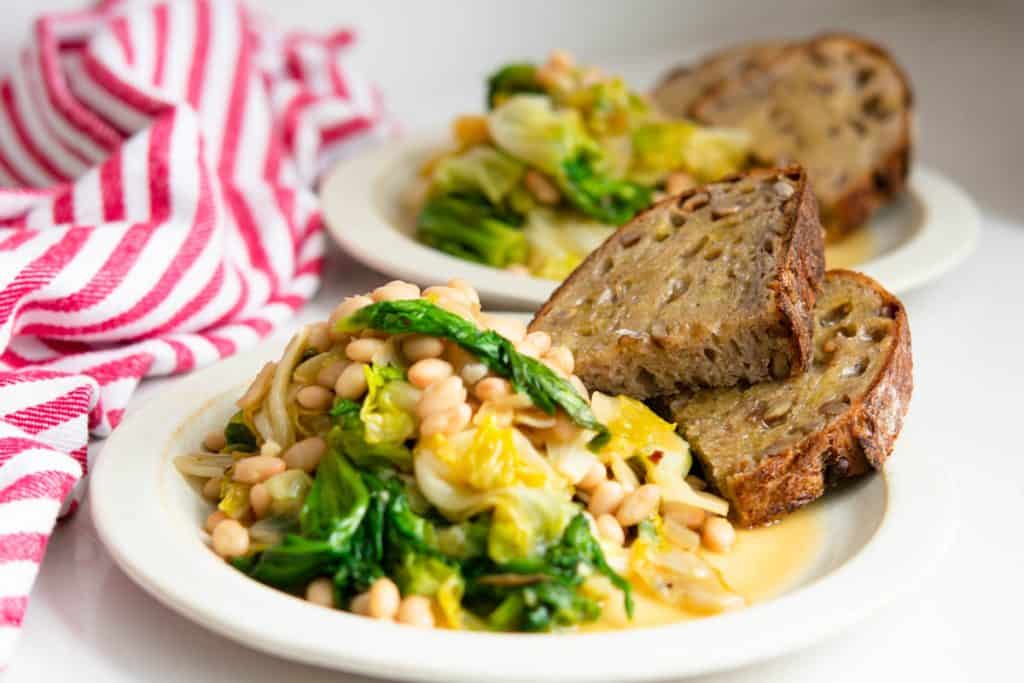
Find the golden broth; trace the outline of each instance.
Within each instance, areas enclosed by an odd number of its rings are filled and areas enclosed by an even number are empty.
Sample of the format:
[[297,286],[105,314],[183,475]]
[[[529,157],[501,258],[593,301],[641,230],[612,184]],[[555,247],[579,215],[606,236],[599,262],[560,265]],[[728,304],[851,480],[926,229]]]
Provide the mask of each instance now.
[[825,262],[827,268],[848,268],[867,261],[875,255],[876,249],[875,240],[870,230],[865,227],[859,227],[835,242],[827,242],[825,248]]
[[[729,553],[719,554],[701,550],[700,555],[718,570],[727,585],[751,604],[775,597],[794,585],[801,577],[817,556],[823,536],[823,524],[816,504],[789,515],[773,525],[749,530],[738,530],[735,544]],[[666,604],[644,589],[638,580],[631,580],[634,586],[635,608],[634,618],[623,625],[622,618],[614,608],[598,621],[581,629],[587,631],[648,627],[701,618],[705,616]]]

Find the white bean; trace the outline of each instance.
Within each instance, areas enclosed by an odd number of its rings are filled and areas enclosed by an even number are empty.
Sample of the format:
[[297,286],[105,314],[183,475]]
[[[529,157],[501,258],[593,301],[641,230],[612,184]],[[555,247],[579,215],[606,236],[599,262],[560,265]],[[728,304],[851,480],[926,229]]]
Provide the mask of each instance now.
[[600,462],[595,462],[588,470],[582,479],[575,484],[577,488],[584,491],[591,491],[607,480],[607,471],[605,465]]
[[214,477],[206,481],[203,488],[203,496],[208,499],[216,501],[220,499],[220,492],[222,480],[222,477]]
[[636,525],[656,510],[661,499],[661,488],[654,484],[645,484],[629,494],[623,501],[616,514],[617,521],[624,527]]
[[328,321],[328,328],[330,336],[332,340],[337,340],[347,336],[343,333],[335,332],[335,328],[338,321],[348,318],[359,310],[373,303],[373,300],[364,295],[356,295],[344,299],[334,310],[331,314]]
[[349,611],[360,616],[369,616],[369,592],[364,592],[353,597],[349,605]]
[[472,362],[467,364],[461,369],[460,376],[467,385],[474,385],[486,377],[489,371],[485,364],[477,362]]
[[280,458],[261,455],[243,458],[234,464],[233,476],[235,480],[243,483],[254,484],[261,482],[274,475],[278,474],[286,469],[286,463]]
[[423,297],[433,300],[439,301],[445,299],[449,299],[452,303],[468,309],[473,303],[464,291],[456,288],[443,286],[432,286],[423,291]]
[[346,354],[349,359],[356,362],[369,363],[373,360],[374,355],[382,349],[384,345],[383,340],[372,338],[361,338],[350,341],[346,348]]
[[519,320],[498,315],[492,315],[490,314],[486,316],[485,321],[487,328],[496,332],[507,339],[514,344],[518,343],[524,340],[526,335],[526,326],[523,322]]
[[335,387],[335,391],[340,398],[354,400],[360,398],[367,390],[367,383],[365,375],[365,371],[366,365],[362,363],[352,363],[345,368],[339,377]]
[[617,545],[623,545],[625,541],[625,534],[623,528],[613,515],[605,513],[599,516],[596,520],[596,524],[599,534],[607,540]]
[[414,386],[420,389],[425,389],[431,385],[453,375],[453,368],[451,364],[438,358],[427,358],[413,363],[409,368],[407,374],[408,381]]
[[330,389],[317,385],[309,385],[301,388],[296,394],[296,400],[301,406],[310,410],[322,411],[330,407],[334,398],[334,394]]
[[674,519],[680,524],[690,529],[700,529],[703,525],[706,515],[705,511],[698,507],[677,501],[665,501],[662,505],[662,514],[665,519]]
[[397,622],[402,624],[425,628],[434,628],[435,622],[430,599],[423,596],[415,595],[410,595],[402,600],[399,606],[396,617]]
[[376,302],[416,299],[420,298],[420,290],[418,286],[400,280],[396,280],[374,290],[371,295],[372,299]]
[[507,379],[496,377],[488,377],[479,381],[474,387],[474,394],[480,401],[495,401],[505,397],[511,395],[512,391],[511,383]]
[[563,372],[567,375],[572,375],[574,368],[574,360],[572,352],[566,346],[554,346],[543,357],[548,364]]
[[321,353],[325,352],[331,346],[331,341],[329,331],[329,325],[325,322],[311,324],[309,330],[308,343],[310,347]]
[[524,341],[536,349],[540,355],[547,353],[551,349],[552,343],[551,337],[548,333],[541,331],[535,331],[527,334]]
[[592,494],[588,508],[592,515],[598,517],[603,514],[612,513],[616,510],[621,503],[625,495],[625,491],[621,484],[615,481],[604,481],[595,488]]
[[397,585],[390,579],[386,577],[381,577],[372,584],[369,590],[368,612],[369,616],[378,619],[390,620],[394,618],[400,606],[401,597]]
[[225,519],[218,523],[212,534],[212,543],[214,551],[223,558],[233,558],[245,555],[249,547],[249,534],[247,529],[234,519]]
[[315,380],[317,384],[332,390],[335,386],[339,377],[347,365],[346,361],[340,360],[323,366],[317,374]]
[[416,406],[416,413],[421,419],[435,413],[440,413],[456,407],[457,405],[466,401],[467,391],[460,377],[450,376],[429,386],[425,389]]
[[211,535],[218,524],[229,517],[221,510],[215,510],[207,516],[204,524],[204,528]]
[[252,509],[253,515],[256,519],[262,519],[270,508],[271,498],[269,491],[265,485],[261,483],[252,486],[249,493],[249,501]]
[[413,362],[429,358],[433,358],[440,357],[444,350],[444,345],[442,340],[435,337],[424,336],[420,335],[414,335],[403,341],[402,346],[403,353],[408,360]]
[[289,469],[298,469],[309,473],[316,469],[327,448],[325,440],[319,436],[313,436],[297,442],[284,452],[282,458]]
[[306,601],[325,607],[334,607],[334,585],[330,578],[323,577],[314,580],[308,584],[305,594]]
[[206,435],[202,443],[204,449],[214,453],[218,452],[227,445],[226,438],[222,431],[214,431]]
[[453,278],[447,283],[449,287],[459,290],[465,295],[471,304],[479,304],[480,300],[478,292],[469,283],[469,282],[461,278]]
[[735,542],[736,536],[735,530],[729,521],[723,517],[709,516],[704,524],[701,535],[704,546],[714,552],[725,552],[729,550]]
[[455,434],[465,429],[469,424],[473,415],[473,411],[469,404],[465,403],[460,403],[459,405],[445,413],[447,421],[445,431],[449,435]]

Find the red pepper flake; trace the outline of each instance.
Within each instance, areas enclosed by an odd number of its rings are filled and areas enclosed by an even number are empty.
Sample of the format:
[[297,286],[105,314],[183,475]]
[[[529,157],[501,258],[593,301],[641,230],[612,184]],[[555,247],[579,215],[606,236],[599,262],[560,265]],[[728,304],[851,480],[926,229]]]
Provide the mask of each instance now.
[[653,463],[658,464],[663,457],[664,453],[660,450],[654,450],[649,457]]

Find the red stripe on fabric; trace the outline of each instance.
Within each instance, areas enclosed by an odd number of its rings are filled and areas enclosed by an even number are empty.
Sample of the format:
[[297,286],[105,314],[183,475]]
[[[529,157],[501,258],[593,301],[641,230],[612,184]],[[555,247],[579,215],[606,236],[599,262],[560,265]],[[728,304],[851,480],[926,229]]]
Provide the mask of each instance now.
[[74,223],[73,192],[72,187],[68,187],[65,191],[54,199],[52,206],[52,216],[53,222],[57,224]]
[[233,182],[226,182],[223,188],[224,197],[228,206],[235,218],[236,226],[245,246],[249,259],[253,266],[265,274],[268,279],[271,293],[276,292],[280,286],[278,278],[272,267],[264,245],[264,241],[259,225],[246,202],[241,190]]
[[124,410],[122,409],[112,409],[106,413],[107,420],[110,425],[111,429],[115,428],[119,425],[123,418]]
[[135,62],[135,53],[129,26],[126,16],[118,16],[111,20],[109,27],[112,33],[119,43],[124,54],[126,63],[133,66]]
[[24,437],[5,437],[0,439],[0,466],[12,457],[26,450],[39,450],[52,451],[52,448],[42,442]]
[[80,371],[80,373],[92,377],[102,386],[121,379],[132,378],[138,379],[145,376],[155,359],[151,353],[135,353],[128,356],[93,366]]
[[198,112],[207,63],[211,30],[211,19],[210,8],[207,0],[197,0],[194,5],[195,9],[194,48],[187,83],[187,100]]
[[92,231],[88,228],[71,228],[66,231],[63,238],[20,272],[12,283],[0,291],[0,321],[7,321],[16,305],[30,294],[48,285],[78,253],[87,241]]
[[248,318],[237,322],[253,329],[260,337],[265,336],[273,330],[273,325],[266,320],[261,318]]
[[15,168],[12,163],[3,152],[2,146],[0,148],[0,168],[16,185],[23,186],[30,186],[33,184]]
[[183,306],[169,319],[156,328],[149,334],[154,336],[172,331],[197,313],[218,295],[224,283],[224,266],[222,262],[217,267],[214,275],[203,289]]
[[194,355],[187,345],[176,340],[170,339],[163,340],[173,351],[176,359],[173,373],[178,373],[187,371],[193,369],[195,365],[195,360]]
[[324,259],[321,257],[317,257],[309,260],[299,265],[295,271],[295,276],[308,275],[318,275],[322,270]]
[[[122,181],[122,153],[119,149],[101,165],[99,170],[101,195],[103,206],[104,221],[118,221],[123,219],[125,214]],[[142,179],[134,179],[137,183]]]
[[87,353],[95,349],[87,343],[69,340],[47,339],[39,339],[38,341],[56,354],[63,356],[82,353]]
[[203,334],[202,336],[215,347],[221,358],[232,355],[237,348],[235,343],[229,339],[212,334]]
[[37,368],[32,369],[16,372],[0,372],[0,387],[7,386],[11,386],[28,382],[44,382],[56,379],[68,379],[69,373],[65,372],[49,370]]
[[28,595],[21,596],[12,596],[0,598],[0,625],[12,627],[20,627],[23,621],[28,602]]
[[[0,252],[5,251],[12,251],[39,235],[38,231],[27,229],[11,230],[9,235],[0,242]],[[4,233],[8,232],[6,229]]]
[[16,561],[29,561],[40,562],[45,552],[48,536],[40,533],[23,533],[0,534],[0,563]]
[[297,132],[298,123],[304,109],[309,105],[317,101],[318,97],[313,93],[308,91],[304,91],[293,97],[286,108],[282,117],[282,133],[284,144],[290,149],[293,145],[295,136]]
[[28,474],[14,481],[0,492],[0,504],[29,499],[48,498],[62,501],[73,487],[79,478],[67,472],[53,470]]
[[167,104],[152,98],[139,90],[133,85],[124,81],[88,50],[83,53],[81,63],[86,74],[92,79],[94,83],[106,90],[110,95],[122,103],[149,117],[156,117],[169,108]]
[[21,429],[28,434],[34,435],[62,424],[85,414],[90,407],[92,399],[92,388],[86,385],[74,389],[54,399],[37,405],[29,406],[3,416],[3,420]]
[[[78,145],[76,141],[69,140],[58,134],[53,126],[50,118],[42,115],[40,119],[49,138],[55,141],[70,155],[86,168],[94,163]],[[39,110],[49,109],[50,105],[43,101],[43,93],[30,85],[27,90],[35,108]],[[29,51],[24,51],[21,57],[21,68],[26,73],[26,78],[30,78],[29,72],[33,70],[32,58]]]
[[242,28],[240,41],[229,98],[218,170],[222,176],[231,178],[234,174],[238,142],[244,126],[244,117],[251,67],[250,58],[252,49],[243,8],[239,4],[237,11],[239,24]]
[[367,131],[373,127],[374,122],[370,117],[364,116],[357,116],[336,125],[323,128],[320,136],[323,144],[332,144],[354,136]]
[[328,69],[333,89],[337,95],[346,99],[350,98],[350,90],[345,77],[339,66],[334,60],[333,54]]
[[53,20],[47,17],[37,20],[35,27],[36,43],[39,47],[39,63],[42,80],[47,97],[54,108],[72,127],[93,140],[96,144],[109,151],[120,143],[121,137],[118,132],[93,113],[78,103],[70,94],[61,66],[57,42],[54,38],[51,24]]
[[53,164],[37,145],[24,123],[15,103],[10,81],[4,81],[0,89],[0,100],[2,100],[4,110],[22,147],[32,160],[54,181],[65,181],[70,178]]
[[157,86],[162,86],[164,81],[167,52],[168,30],[168,16],[169,8],[167,4],[157,4],[153,9],[153,15],[155,38],[154,50],[155,54],[153,80]]

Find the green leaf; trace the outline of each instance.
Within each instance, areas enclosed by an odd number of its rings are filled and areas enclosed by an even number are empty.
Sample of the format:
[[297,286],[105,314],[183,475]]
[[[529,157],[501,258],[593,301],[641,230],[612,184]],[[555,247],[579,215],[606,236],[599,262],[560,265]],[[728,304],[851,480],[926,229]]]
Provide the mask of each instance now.
[[[402,369],[389,365],[373,365],[364,368],[368,391],[358,414],[363,426],[364,440],[370,445],[387,444],[401,444],[415,433],[415,424],[412,414],[400,406],[397,394],[405,380],[405,374]],[[412,389],[406,383],[405,388]]]
[[417,219],[417,239],[427,245],[460,258],[500,268],[512,264],[525,262],[528,254],[528,244],[521,230],[522,216],[492,205],[483,195],[467,194],[463,195],[441,194],[430,199],[424,206]]
[[337,424],[328,431],[326,439],[330,447],[343,453],[358,466],[366,468],[383,467],[394,467],[401,471],[412,471],[412,453],[402,442],[368,443],[364,424],[360,417],[361,406],[350,400],[339,400],[330,412],[336,419]]
[[518,185],[525,171],[525,166],[513,157],[490,145],[478,145],[456,155],[446,157],[438,163],[431,176],[434,191],[440,194],[483,194],[493,205],[499,205]]
[[486,105],[488,109],[492,109],[505,99],[516,94],[531,93],[543,93],[544,89],[536,79],[536,66],[529,63],[513,63],[504,66],[487,79]]
[[600,175],[594,168],[592,155],[582,154],[563,162],[558,180],[563,193],[572,205],[584,213],[601,221],[615,225],[621,225],[632,219],[637,213],[651,205],[652,189],[630,181],[614,179]]
[[341,551],[363,521],[369,504],[369,493],[359,472],[335,448],[329,448],[319,463],[315,479],[300,513],[300,520],[303,537],[325,541],[333,548]]
[[574,422],[585,429],[596,431],[595,441],[603,440],[607,430],[596,418],[585,401],[570,384],[541,362],[517,352],[511,342],[493,331],[481,331],[472,323],[423,299],[374,303],[361,309],[352,316],[337,323],[339,332],[351,332],[368,328],[394,334],[416,333],[449,339],[474,355],[492,371],[501,376],[510,379],[516,390],[525,393],[537,407],[551,415],[560,406]]
[[245,422],[241,410],[233,415],[225,428],[224,433],[227,444],[224,450],[231,451],[235,451],[254,452],[258,447],[258,441],[256,436]]
[[286,590],[299,590],[315,578],[333,573],[333,566],[339,559],[339,552],[327,542],[311,540],[295,535],[288,535],[281,544],[268,549],[254,557],[240,558],[233,561],[234,566],[259,581]]

